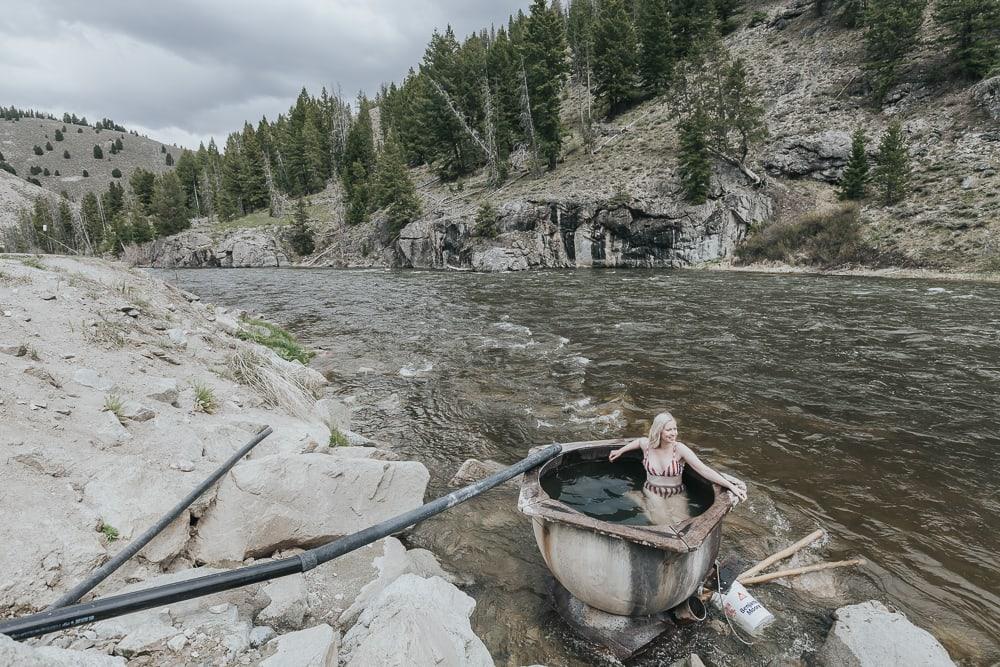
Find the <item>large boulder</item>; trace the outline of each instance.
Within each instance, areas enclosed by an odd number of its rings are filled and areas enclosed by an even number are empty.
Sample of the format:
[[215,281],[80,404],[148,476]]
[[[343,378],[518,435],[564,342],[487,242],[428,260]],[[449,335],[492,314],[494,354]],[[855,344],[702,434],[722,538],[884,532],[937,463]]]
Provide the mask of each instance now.
[[0,634],[0,665],[15,667],[125,667],[126,663],[125,659],[121,657],[113,657],[98,652],[70,650],[53,647],[33,647],[23,643],[14,641],[5,635]]
[[422,464],[415,462],[333,457],[324,453],[270,456],[241,463],[221,482],[215,503],[199,522],[198,535],[191,550],[194,558],[207,563],[241,561],[248,557],[266,556],[288,547],[311,547],[357,531],[422,505],[429,474]]
[[972,87],[971,92],[972,98],[977,105],[982,109],[995,121],[1000,122],[1000,76],[996,76],[982,81]]
[[275,652],[260,663],[260,667],[336,667],[338,659],[339,634],[328,625],[322,624],[314,627],[280,636],[268,642],[264,649]]
[[911,623],[902,613],[891,611],[878,601],[869,601],[863,603],[842,607],[834,612],[835,622],[817,656],[817,663],[823,667],[883,667],[889,665],[897,665],[909,667],[948,667],[954,665],[947,652],[931,634]]
[[764,160],[765,169],[773,175],[797,178],[808,177],[832,183],[839,181],[843,169],[847,164],[851,151],[851,136],[847,131],[828,130],[816,134],[803,136],[790,136],[776,142]]
[[406,574],[412,574],[424,578],[439,577],[453,584],[459,581],[443,569],[432,552],[424,549],[415,549],[407,550],[400,541],[392,537],[384,539],[383,555],[373,560],[372,565],[378,572],[378,576],[361,588],[353,602],[339,618],[338,622],[343,628],[354,624],[365,608],[397,579]]
[[469,619],[475,607],[475,601],[439,576],[426,579],[413,574],[406,574],[395,580],[370,603],[344,638],[342,650],[345,667],[366,667],[370,665],[418,667],[436,667],[440,665],[493,666],[493,660],[483,642],[473,633]]
[[[117,530],[120,538],[130,540],[138,536],[174,507],[191,489],[193,482],[176,472],[160,470],[146,464],[137,457],[122,458],[121,464],[102,472],[84,486],[84,500],[106,524]],[[189,539],[189,512],[185,511],[172,522],[140,552],[140,556],[152,562],[167,562],[183,550]]]

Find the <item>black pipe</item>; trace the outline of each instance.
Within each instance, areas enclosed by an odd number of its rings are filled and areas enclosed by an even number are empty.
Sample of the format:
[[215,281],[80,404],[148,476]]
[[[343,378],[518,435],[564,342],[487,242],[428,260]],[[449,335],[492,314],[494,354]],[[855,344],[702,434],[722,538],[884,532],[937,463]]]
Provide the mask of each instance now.
[[215,483],[258,444],[273,432],[271,426],[267,426],[252,439],[236,452],[198,486],[194,489],[153,525],[86,579],[67,592],[50,605],[46,610],[53,610],[75,603],[84,595],[95,587],[145,546],[180,515],[198,498]]
[[353,534],[320,546],[293,557],[101,599],[60,609],[49,610],[0,623],[0,634],[6,634],[17,641],[80,625],[236,588],[310,570],[321,564],[392,534],[451,508],[559,455],[562,450],[562,445],[554,444],[541,449],[514,465],[415,509]]

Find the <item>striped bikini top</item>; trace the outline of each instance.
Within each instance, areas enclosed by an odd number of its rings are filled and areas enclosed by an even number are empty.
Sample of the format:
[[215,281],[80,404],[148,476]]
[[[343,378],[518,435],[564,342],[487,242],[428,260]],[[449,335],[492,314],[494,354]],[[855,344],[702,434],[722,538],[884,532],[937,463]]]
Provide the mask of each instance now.
[[684,460],[672,459],[670,463],[665,470],[659,471],[654,468],[648,456],[648,453],[644,448],[643,453],[643,465],[648,475],[652,477],[672,478],[679,477],[682,475],[685,464]]

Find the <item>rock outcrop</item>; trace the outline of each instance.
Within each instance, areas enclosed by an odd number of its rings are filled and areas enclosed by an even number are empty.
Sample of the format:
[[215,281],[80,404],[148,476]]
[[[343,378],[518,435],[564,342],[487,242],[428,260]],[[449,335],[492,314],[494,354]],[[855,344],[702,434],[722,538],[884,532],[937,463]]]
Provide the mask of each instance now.
[[5,635],[0,634],[0,665],[5,665],[21,667],[125,667],[126,663],[125,659],[121,657],[114,657],[91,651],[68,650],[55,647],[32,647],[24,643],[16,642]]
[[810,178],[836,184],[840,179],[851,153],[851,137],[849,133],[842,131],[829,130],[808,136],[790,136],[776,142],[764,160],[764,166],[770,175],[794,178]]
[[199,230],[192,230],[127,249],[124,259],[131,264],[159,268],[245,268],[286,266],[290,263],[289,255],[281,243],[279,230],[267,227],[262,228],[236,229],[217,237]]
[[824,667],[882,667],[886,665],[905,665],[909,667],[950,667],[954,665],[947,652],[935,638],[924,630],[912,624],[902,613],[891,611],[878,601],[870,601],[839,608],[834,613],[835,622],[823,646],[817,656],[817,663]]
[[369,665],[431,667],[438,665],[493,666],[493,661],[483,642],[472,632],[469,618],[476,605],[473,599],[439,577],[425,579],[413,574],[407,574],[398,578],[381,592],[366,608],[354,626],[344,637],[342,650],[345,667],[365,667]]
[[206,563],[240,561],[249,556],[267,556],[278,550],[290,547],[310,547],[362,529],[420,505],[430,475],[421,463],[402,461],[384,461],[367,458],[342,458],[325,453],[269,456],[241,463],[221,482],[215,503],[200,521],[198,535],[191,550],[195,558]]
[[1000,122],[1000,76],[994,76],[994,77],[984,80],[972,87],[971,94],[973,101],[995,121]]
[[729,193],[700,206],[685,205],[668,198],[653,198],[614,204],[573,201],[511,201],[502,206],[494,226],[496,237],[488,239],[480,236],[471,218],[461,217],[425,219],[412,223],[402,230],[396,245],[398,264],[403,267],[468,269],[491,272],[542,268],[637,267],[680,267],[731,256],[750,225],[768,220],[772,212],[771,199],[764,194],[747,190]]

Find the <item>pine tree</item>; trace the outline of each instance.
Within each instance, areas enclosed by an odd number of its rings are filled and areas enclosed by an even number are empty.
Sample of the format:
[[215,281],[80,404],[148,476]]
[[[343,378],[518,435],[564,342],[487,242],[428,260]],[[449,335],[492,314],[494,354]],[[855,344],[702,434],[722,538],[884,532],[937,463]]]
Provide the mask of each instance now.
[[101,210],[97,195],[93,192],[87,192],[84,196],[81,205],[81,214],[84,224],[84,228],[89,239],[92,249],[97,249],[102,245],[104,237],[104,222],[101,214]]
[[918,42],[920,29],[927,0],[882,0],[869,3],[864,16],[865,26],[865,69],[868,73],[873,92],[873,98],[876,104],[881,104],[889,90],[895,84],[899,69],[905,58]]
[[935,20],[949,31],[942,40],[951,47],[963,75],[974,80],[987,75],[992,67],[1000,65],[1000,0],[938,0],[935,10]]
[[567,24],[567,38],[572,56],[574,75],[578,81],[585,82],[593,63],[594,33],[596,24],[597,10],[594,0],[571,0],[568,11]]
[[641,46],[638,69],[643,88],[648,92],[655,95],[663,91],[669,83],[672,73],[674,51],[672,29],[669,12],[669,0],[639,0],[638,25]]
[[704,204],[710,191],[712,170],[709,152],[709,119],[702,109],[694,109],[678,125],[680,145],[679,156],[679,173],[685,199],[692,204]]
[[188,228],[190,223],[186,202],[186,196],[175,171],[168,171],[156,177],[154,187],[151,204],[152,212],[158,237],[175,234]]
[[108,191],[102,194],[101,199],[101,203],[104,215],[106,219],[111,219],[118,215],[124,205],[124,187],[115,182],[111,182],[108,187]]
[[143,215],[151,215],[151,206],[155,177],[153,173],[140,167],[135,170],[129,177],[129,181],[132,191],[137,199]]
[[344,154],[344,158],[350,166],[344,171],[342,180],[348,205],[347,217],[350,224],[357,224],[364,221],[369,209],[369,181],[374,171],[375,163],[374,140],[369,112],[369,102],[362,98],[358,115],[348,132]]
[[305,207],[304,198],[299,198],[297,202],[289,237],[289,241],[294,252],[300,256],[307,256],[313,254],[315,247],[314,234],[308,223],[308,215]]
[[523,63],[531,107],[531,118],[537,139],[539,154],[551,170],[555,167],[562,146],[561,125],[559,117],[561,89],[567,73],[565,35],[562,17],[546,6],[545,0],[533,0],[524,29],[524,37],[521,46]]
[[103,159],[103,151],[99,145],[94,145],[93,150],[93,155],[94,159]]
[[[268,208],[270,204],[270,192],[268,186],[263,152],[259,143],[256,132],[250,123],[245,123],[240,144],[241,161],[240,182],[241,197],[245,214],[256,210]],[[186,188],[192,193],[196,182],[196,176]]]
[[894,120],[889,126],[881,141],[872,180],[883,202],[888,205],[898,203],[905,197],[909,190],[910,174],[910,160],[906,143],[900,122]]
[[67,150],[64,150],[63,154],[63,158],[66,159],[70,159],[71,157],[70,153],[67,148]]
[[55,141],[59,142],[64,140],[63,130],[56,129],[54,135]]
[[240,145],[242,136],[238,133],[231,133],[227,139],[225,149],[220,161],[220,177],[219,192],[216,206],[217,212],[222,220],[228,220],[245,215],[247,211],[244,206],[242,181],[243,183],[244,161]]
[[714,32],[717,15],[713,0],[672,0],[671,15],[674,37],[673,41],[677,60],[691,56],[697,46]]
[[608,105],[609,114],[614,115],[627,107],[631,100],[635,89],[638,69],[637,54],[637,45],[634,27],[622,0],[604,0],[601,4],[595,32],[594,61],[593,65],[595,89],[598,98]]
[[346,191],[346,200],[347,208],[345,217],[348,224],[355,225],[362,223],[366,220],[369,208],[369,186],[366,172],[360,161],[355,161],[349,168],[346,178],[352,183],[352,187]]
[[860,200],[866,198],[869,175],[869,166],[866,151],[867,138],[863,129],[859,126],[852,135],[852,151],[839,186],[838,197],[843,200]]
[[172,166],[174,163],[174,159],[171,153],[167,153],[165,159],[165,164],[168,166]]
[[736,159],[741,164],[745,163],[752,147],[763,141],[767,136],[767,127],[764,118],[764,110],[760,101],[761,95],[759,88],[750,82],[744,61],[740,58],[730,61],[724,60],[718,65],[722,75],[716,98],[717,102],[714,115],[713,130],[716,140],[716,148],[720,153]]
[[403,227],[420,215],[420,201],[413,183],[408,174],[403,161],[400,147],[394,137],[390,135],[384,145],[378,161],[373,191],[373,208],[384,209],[389,225],[390,236],[396,236]]

